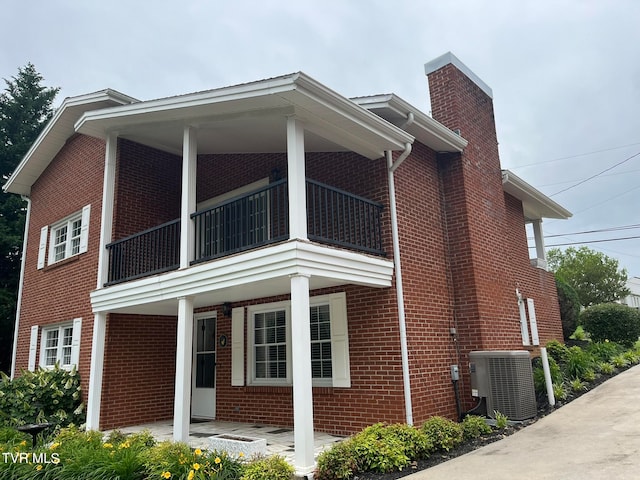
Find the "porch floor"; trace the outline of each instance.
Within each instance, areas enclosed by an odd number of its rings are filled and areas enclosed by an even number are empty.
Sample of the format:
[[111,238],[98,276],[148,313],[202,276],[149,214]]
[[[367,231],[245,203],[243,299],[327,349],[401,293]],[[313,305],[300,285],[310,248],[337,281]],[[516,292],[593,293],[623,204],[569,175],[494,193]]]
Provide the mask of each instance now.
[[[273,426],[233,422],[194,420],[190,425],[189,445],[194,448],[210,449],[208,437],[220,434],[230,434],[247,437],[266,439],[267,445],[267,454],[279,454],[292,463],[294,458],[294,433],[292,428],[285,428]],[[171,420],[157,422],[116,429],[123,433],[134,433],[146,430],[150,432],[157,441],[173,440],[173,424]],[[333,444],[345,438],[321,432],[314,432],[314,454],[316,458],[319,453]],[[111,431],[106,431],[107,435]]]

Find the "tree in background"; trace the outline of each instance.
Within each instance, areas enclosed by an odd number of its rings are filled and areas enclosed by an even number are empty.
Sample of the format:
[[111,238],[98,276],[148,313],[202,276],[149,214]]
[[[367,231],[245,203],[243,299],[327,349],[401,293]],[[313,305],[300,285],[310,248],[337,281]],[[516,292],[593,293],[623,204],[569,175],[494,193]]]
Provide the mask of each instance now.
[[618,261],[601,253],[584,246],[578,249],[571,247],[563,251],[556,248],[549,250],[547,254],[548,265],[558,278],[571,286],[577,293],[581,304],[586,307],[597,304],[614,302],[628,295],[630,290],[626,287],[627,277],[626,269],[619,269]]
[[581,308],[580,301],[577,293],[569,284],[558,278],[556,278],[556,283],[560,313],[562,323],[563,335],[565,342],[574,333],[577,327]]
[[[18,74],[9,80],[5,79],[6,88],[0,95],[0,174],[2,184],[6,183],[10,176],[53,114],[52,104],[60,88],[47,88],[42,86],[43,78],[36,70],[33,64],[29,63],[24,67],[18,69]],[[26,210],[24,202],[19,196],[1,193],[0,198],[0,371],[8,372],[10,368],[13,335],[20,270],[22,242]]]

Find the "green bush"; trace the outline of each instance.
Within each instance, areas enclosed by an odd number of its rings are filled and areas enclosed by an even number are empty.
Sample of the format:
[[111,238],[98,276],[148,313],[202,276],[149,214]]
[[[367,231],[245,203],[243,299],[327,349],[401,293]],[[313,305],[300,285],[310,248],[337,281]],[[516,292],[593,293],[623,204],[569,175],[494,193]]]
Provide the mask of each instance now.
[[614,373],[615,369],[615,368],[611,363],[607,362],[601,362],[597,364],[597,368],[599,372],[606,375],[610,375]]
[[592,306],[581,312],[580,321],[586,331],[590,333],[593,341],[603,341],[607,340],[619,343],[626,347],[631,347],[637,342],[640,335],[640,311],[631,307],[621,304],[612,303]]
[[493,430],[487,423],[484,417],[471,415],[467,415],[462,421],[463,439],[467,441],[477,438],[485,434],[490,434]]
[[566,358],[566,361],[562,367],[565,377],[570,379],[577,378],[581,379],[584,378],[585,374],[594,368],[596,362],[593,357],[589,353],[577,346],[573,346],[568,349],[568,354]]
[[[541,395],[546,394],[546,382],[541,358],[536,358],[533,362],[533,369],[534,387],[537,394]],[[552,383],[561,383],[563,379],[562,371],[553,356],[548,355],[549,367]]]
[[0,372],[0,410],[3,414],[0,418],[0,425],[13,426],[35,423],[49,422],[59,426],[78,425],[84,423],[85,419],[84,405],[81,400],[80,378],[75,369],[69,371],[56,367],[52,369],[38,369],[32,372],[24,371],[12,381],[6,374]]
[[600,362],[609,362],[611,359],[620,354],[623,353],[624,349],[621,345],[615,342],[607,341],[602,342],[593,342],[588,345],[585,349],[588,353],[592,355],[596,360]]
[[334,444],[328,449],[323,451],[318,455],[317,462],[317,466],[314,478],[318,480],[325,480],[346,479],[351,478],[354,474],[358,472],[358,462],[356,456],[353,439],[348,439]]
[[558,365],[562,366],[566,363],[569,353],[568,347],[556,340],[552,340],[546,344],[548,356],[552,358],[556,361]]
[[[292,466],[282,457],[277,455],[261,458],[253,461],[245,467],[244,474],[241,476],[241,480],[288,480],[292,478],[295,472]],[[229,478],[220,476],[218,477],[205,477],[208,478]]]
[[433,444],[436,450],[449,451],[462,443],[463,439],[463,430],[461,425],[443,417],[435,416],[428,419],[422,426],[422,430],[429,438]]
[[494,411],[494,414],[496,422],[496,428],[501,429],[505,429],[508,425],[508,417],[504,414],[498,411]]
[[565,282],[557,278],[556,279],[556,285],[564,339],[568,340],[570,336],[574,333],[578,325],[578,321],[581,307],[579,297],[575,289]]
[[377,423],[368,427],[353,437],[354,449],[358,463],[358,469],[361,471],[372,471],[384,473],[394,471],[401,470],[408,465],[410,460],[406,453],[406,448],[402,440],[395,434],[393,430],[381,423]]

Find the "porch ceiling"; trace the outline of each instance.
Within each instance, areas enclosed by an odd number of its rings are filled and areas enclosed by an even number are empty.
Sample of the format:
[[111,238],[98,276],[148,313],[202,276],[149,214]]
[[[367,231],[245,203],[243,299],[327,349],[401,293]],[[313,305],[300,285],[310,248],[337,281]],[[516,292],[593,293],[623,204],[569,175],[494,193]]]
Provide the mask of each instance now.
[[350,150],[372,159],[383,157],[385,150],[401,150],[415,138],[392,124],[323,86],[303,73],[298,73],[271,79],[230,87],[94,111],[85,113],[75,125],[78,132],[104,139],[111,132],[138,142],[175,153],[182,152],[183,130],[186,125],[195,126],[198,131],[198,153],[225,153],[286,152],[286,116],[294,115],[305,124],[305,148],[309,151],[331,151]]
[[93,312],[109,312],[163,315],[177,315],[177,298],[193,296],[195,308],[286,294],[290,293],[290,275],[309,275],[311,290],[348,284],[355,284],[381,288],[390,287],[393,273],[393,261],[382,258],[298,240],[294,240],[194,266],[189,268],[99,289],[90,294]]

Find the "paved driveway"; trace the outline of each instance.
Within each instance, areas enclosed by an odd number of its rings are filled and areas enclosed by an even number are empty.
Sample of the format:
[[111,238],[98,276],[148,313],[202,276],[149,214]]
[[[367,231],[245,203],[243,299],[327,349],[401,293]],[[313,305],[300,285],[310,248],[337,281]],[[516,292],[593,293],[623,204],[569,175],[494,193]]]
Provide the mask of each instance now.
[[532,425],[504,439],[432,468],[404,477],[409,480],[452,480],[463,479],[484,480],[552,479],[557,480],[578,479],[583,480],[592,479],[605,480],[640,479],[640,364],[620,374]]

